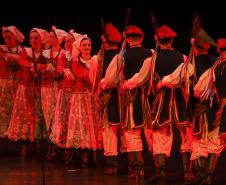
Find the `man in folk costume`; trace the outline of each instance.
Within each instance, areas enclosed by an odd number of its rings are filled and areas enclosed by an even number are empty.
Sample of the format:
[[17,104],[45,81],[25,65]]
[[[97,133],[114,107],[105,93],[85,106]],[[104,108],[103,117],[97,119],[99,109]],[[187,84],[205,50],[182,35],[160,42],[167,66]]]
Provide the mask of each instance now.
[[[197,171],[197,178],[189,183],[196,183],[200,181],[204,178],[206,172],[208,152],[208,131],[213,129],[213,120],[214,120],[217,107],[217,103],[214,103],[212,107],[208,107],[207,109],[202,109],[207,107],[199,100],[201,99],[195,99],[191,96],[192,107],[194,110],[196,106],[196,115],[193,109],[193,138],[192,151],[191,160],[194,161],[195,167]],[[208,53],[208,50],[211,45],[216,46],[216,45],[212,38],[211,38],[201,27],[195,35],[194,33],[194,38],[192,38],[192,42],[194,57],[194,85],[200,77],[207,69],[211,68],[216,60],[216,57]]]
[[209,105],[211,106],[213,99],[215,95],[219,97],[220,107],[216,113],[216,117],[213,123],[214,129],[208,133],[207,139],[208,139],[207,143],[208,161],[206,172],[205,176],[199,184],[211,184],[213,180],[213,175],[215,171],[218,159],[225,146],[226,126],[226,91],[225,87],[226,79],[226,73],[225,69],[226,65],[226,39],[225,38],[221,39],[218,39],[218,48],[221,56],[217,59],[212,67],[204,72],[200,77],[197,83],[194,88],[194,95],[201,100],[201,102],[205,104],[206,102],[210,103]]
[[153,116],[152,124],[153,128],[153,154],[155,166],[155,174],[148,180],[151,182],[158,180],[164,179],[165,177],[166,157],[170,157],[173,139],[173,124],[175,123],[177,128],[180,132],[181,138],[181,146],[180,148],[182,156],[184,173],[184,177],[185,181],[189,181],[193,178],[190,161],[192,142],[192,129],[187,108],[187,104],[186,99],[184,95],[180,86],[180,72],[185,62],[187,57],[176,50],[172,47],[173,40],[177,35],[173,30],[166,25],[157,28],[158,43],[159,47],[157,53],[156,58],[151,65],[151,70],[153,73],[150,81],[152,89],[155,89],[155,84],[157,90],[152,110]]
[[109,22],[105,27],[105,35],[101,37],[105,46],[104,59],[102,73],[101,79],[102,77],[101,87],[102,91],[99,98],[100,102],[100,108],[99,110],[101,114],[100,117],[101,126],[103,127],[102,134],[103,142],[104,154],[106,161],[106,167],[105,174],[113,174],[114,162],[115,158],[118,154],[118,140],[117,131],[120,124],[119,101],[119,90],[117,86],[113,87],[106,86],[109,85],[105,83],[104,78],[108,67],[111,61],[115,55],[119,53],[118,44],[121,41],[122,37],[119,31]]
[[136,26],[131,25],[127,27],[124,33],[127,42],[130,48],[125,52],[123,56],[124,60],[124,65],[123,69],[124,75],[124,79],[122,85],[126,89],[122,92],[124,97],[123,102],[121,119],[122,119],[121,143],[121,147],[120,149],[122,153],[127,152],[129,160],[129,165],[131,166],[130,173],[129,177],[138,177],[143,175],[143,162],[142,151],[143,149],[141,137],[141,131],[145,124],[149,121],[149,117],[145,114],[144,108],[147,103],[145,93],[146,95],[145,87],[142,85],[130,90],[126,88],[126,82],[130,80],[141,68],[145,59],[151,56],[151,51],[142,47],[142,43],[144,35],[141,29]]

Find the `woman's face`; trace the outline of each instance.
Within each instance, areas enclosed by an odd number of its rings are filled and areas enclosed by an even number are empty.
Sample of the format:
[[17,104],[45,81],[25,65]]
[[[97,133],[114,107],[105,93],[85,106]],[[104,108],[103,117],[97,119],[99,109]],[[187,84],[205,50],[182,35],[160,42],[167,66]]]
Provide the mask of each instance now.
[[56,35],[52,30],[49,34],[49,44],[52,46],[60,44],[59,43]]
[[10,31],[7,31],[3,32],[3,35],[4,41],[7,46],[7,47],[12,48],[17,46],[17,41],[15,35],[14,37],[14,33],[13,35]]
[[85,39],[83,40],[82,40],[80,44],[80,48],[81,54],[90,54],[91,52],[91,41],[89,39]]
[[41,48],[42,43],[40,35],[35,31],[32,31],[30,34],[30,43],[31,47],[36,49]]
[[65,40],[65,45],[64,46],[67,51],[71,51],[72,49],[72,45],[75,39],[74,38],[71,34],[68,34],[68,35]]

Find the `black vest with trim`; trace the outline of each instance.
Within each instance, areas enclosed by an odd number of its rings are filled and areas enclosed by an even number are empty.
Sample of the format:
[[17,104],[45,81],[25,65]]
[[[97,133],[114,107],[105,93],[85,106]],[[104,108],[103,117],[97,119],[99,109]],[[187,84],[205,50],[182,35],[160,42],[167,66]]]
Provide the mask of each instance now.
[[195,57],[195,61],[196,73],[197,79],[208,69],[213,65],[217,58],[217,57],[214,56],[210,54],[201,54]]
[[155,71],[159,76],[161,79],[165,76],[172,73],[182,62],[183,64],[183,54],[175,50],[170,50],[162,49],[164,50],[160,50],[157,54],[156,62]]
[[[111,89],[110,90],[110,98],[108,102],[107,107],[108,123],[114,125],[118,125],[120,122],[119,103],[118,88],[113,88]],[[102,74],[102,78],[103,78],[106,72],[107,68],[109,65],[114,56],[119,53],[119,50],[115,48],[116,49],[111,49],[105,50],[104,57],[104,61]]]
[[[215,84],[220,98],[223,99],[225,99],[226,97],[226,61],[223,61],[221,64],[216,67],[215,72],[216,80]],[[226,104],[222,110],[220,122],[220,133],[225,133],[226,131]]]
[[[143,64],[144,60],[152,55],[151,50],[141,47],[133,47],[126,51],[124,55],[125,64],[124,69],[124,74],[125,80],[127,80],[131,78],[137,73],[139,72]],[[138,88],[137,90],[137,94],[135,100],[133,104],[134,109],[133,112],[133,118],[136,126],[143,124],[143,114],[142,105],[141,92],[141,88]]]
[[[185,123],[185,122],[189,121],[189,116],[186,105],[185,99],[183,95],[182,91],[179,87],[174,89],[172,88],[165,87],[158,91],[154,101],[152,110],[153,112],[153,123],[155,124],[157,123],[162,127],[166,125],[172,124],[174,122],[181,124]],[[158,51],[156,60],[155,73],[160,79],[159,78],[160,81],[163,77],[168,75],[174,72],[179,65],[184,62],[184,58],[182,54],[176,50],[171,50],[163,49],[159,51]]]
[[[208,53],[206,54],[201,54],[196,56],[195,59],[195,69],[196,75],[197,81],[201,75],[208,69],[212,67],[216,60],[218,58]],[[214,127],[213,122],[215,118],[215,114],[217,109],[217,105],[214,100],[213,106],[206,111],[206,115],[208,120],[208,130],[210,130],[214,129]],[[193,129],[193,133],[198,133],[203,130],[203,123],[200,122],[200,116],[194,117],[195,118],[193,122],[194,126]],[[194,109],[196,106],[196,105],[200,103],[200,100],[197,100],[193,95],[193,88],[191,91],[190,103],[191,101],[192,116],[194,113]]]

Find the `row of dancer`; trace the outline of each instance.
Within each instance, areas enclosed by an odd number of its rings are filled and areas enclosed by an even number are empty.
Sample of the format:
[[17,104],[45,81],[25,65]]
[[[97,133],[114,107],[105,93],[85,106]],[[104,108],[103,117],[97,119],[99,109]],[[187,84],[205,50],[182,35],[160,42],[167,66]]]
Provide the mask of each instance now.
[[[104,69],[106,70],[100,85],[101,102],[104,108],[102,114],[102,119],[105,130],[103,140],[104,153],[108,160],[112,162],[112,157],[117,155],[117,138],[116,125],[120,123],[122,128],[120,136],[121,142],[121,151],[127,152],[131,163],[131,177],[140,177],[143,173],[143,161],[141,153],[143,147],[140,133],[142,128],[146,136],[150,152],[153,156],[155,168],[155,172],[149,180],[151,183],[165,179],[166,159],[170,157],[173,140],[173,128],[174,126],[179,130],[181,138],[181,145],[180,149],[182,157],[182,164],[184,172],[184,179],[186,184],[211,184],[219,156],[225,147],[225,91],[223,83],[225,83],[225,74],[224,67],[226,42],[225,38],[218,39],[218,44],[200,27],[193,34],[191,41],[191,50],[188,57],[174,49],[172,45],[174,38],[178,35],[169,26],[164,25],[157,28],[155,38],[156,42],[156,46],[155,50],[148,50],[142,47],[142,43],[144,34],[140,28],[135,26],[128,26],[124,33],[125,42],[129,44],[129,48],[126,52],[123,43],[120,51],[115,50],[116,55],[114,57],[111,50],[106,50]],[[215,46],[219,52],[219,58],[208,53],[209,46]],[[193,172],[193,165],[197,172],[194,176]],[[113,58],[110,63],[108,58]],[[119,99],[117,93],[121,94]],[[112,167],[108,167],[110,172]]]
[[[224,92],[222,84],[224,80],[224,58],[225,40],[220,38],[218,46],[221,55],[215,64],[216,58],[207,54],[208,47],[215,42],[211,39],[204,40],[203,33],[207,35],[203,29],[199,29],[192,41],[192,49],[188,58],[172,47],[173,40],[177,35],[172,29],[165,25],[156,29],[156,46],[155,50],[146,49],[142,47],[142,43],[144,35],[141,29],[135,26],[128,26],[123,34],[124,38],[121,49],[117,45],[121,42],[122,36],[112,24],[105,26],[106,32],[102,38],[103,46],[97,56],[91,57],[91,41],[86,35],[70,34],[55,28],[50,32],[48,37],[50,41],[51,49],[40,52],[43,48],[39,46],[39,53],[35,45],[34,40],[44,38],[47,32],[36,28],[31,31],[30,38],[32,49],[22,49],[20,55],[10,54],[12,47],[6,47],[1,51],[2,77],[3,97],[1,101],[10,106],[1,106],[2,110],[11,106],[12,112],[2,117],[9,119],[7,131],[8,138],[15,140],[24,139],[33,140],[47,134],[49,139],[54,144],[50,146],[53,155],[56,151],[55,146],[62,148],[90,148],[94,150],[99,147],[103,147],[108,167],[105,173],[113,173],[113,162],[118,153],[117,149],[118,137],[118,129],[121,143],[120,152],[128,153],[130,170],[129,177],[143,177],[143,167],[141,130],[144,130],[145,135],[155,162],[155,172],[149,182],[165,179],[166,158],[170,156],[173,138],[173,124],[179,129],[182,143],[181,150],[185,181],[189,184],[201,183],[206,184],[211,183],[213,173],[217,164],[217,160],[225,145],[223,136]],[[6,33],[16,36],[21,35],[14,40],[23,40],[22,34],[14,27],[9,27],[3,30],[4,39],[7,40]],[[206,89],[211,92],[211,109],[206,105],[208,101],[204,101],[202,96]],[[61,49],[60,44],[67,36],[66,47],[70,52]],[[199,172],[194,178],[191,165],[193,161]],[[45,122],[39,116],[42,109]],[[207,133],[213,124],[213,132]],[[213,65],[209,72],[202,73]],[[216,89],[209,89],[216,83]],[[206,110],[211,112],[206,117]],[[206,83],[211,83],[211,86],[205,86]],[[15,97],[7,100],[7,96]],[[126,51],[126,44],[130,46]],[[37,58],[42,59],[35,63]],[[38,43],[44,44],[44,40]],[[35,123],[39,121],[43,124]],[[213,77],[209,78],[210,73]]]
[[[49,140],[50,159],[57,154],[56,147],[69,149],[73,148],[90,149],[96,150],[99,146],[97,141],[98,139],[96,111],[95,96],[91,93],[95,64],[97,60],[95,56],[91,56],[91,40],[87,35],[83,35],[76,33],[72,30],[68,33],[64,30],[53,27],[49,34],[46,30],[38,28],[33,28],[30,33],[30,43],[31,47],[22,47],[24,36],[15,26],[3,27],[2,33],[6,45],[1,45],[1,66],[0,70],[1,84],[1,137],[7,137],[13,141],[21,141],[22,145],[21,155],[26,156],[26,141]],[[75,49],[74,55],[72,55],[72,42]]]

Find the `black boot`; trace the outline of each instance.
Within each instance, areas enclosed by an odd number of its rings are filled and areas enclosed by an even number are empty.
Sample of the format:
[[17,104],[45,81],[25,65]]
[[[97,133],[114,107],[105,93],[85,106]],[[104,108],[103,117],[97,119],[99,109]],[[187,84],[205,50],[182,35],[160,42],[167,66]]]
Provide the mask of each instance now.
[[26,143],[22,143],[21,148],[21,155],[20,153],[21,157],[22,158],[26,158],[27,156],[27,147]]
[[200,185],[210,185],[212,183],[213,179],[213,175],[215,171],[217,165],[218,159],[218,155],[214,154],[215,153],[210,153],[208,156],[208,162],[207,175],[206,177]]
[[114,168],[114,156],[106,156],[106,168],[104,172],[104,174],[109,175],[113,174]]
[[202,182],[205,178],[206,176],[207,162],[207,158],[206,158],[202,156],[198,158],[194,161],[194,165],[196,173],[196,177],[191,180],[190,180],[186,182],[185,181],[185,185],[192,184],[198,184]]
[[182,160],[183,164],[184,176],[185,184],[187,185],[194,180],[194,176],[192,170],[192,162],[190,161],[191,153],[189,152],[186,152],[182,153]]
[[130,169],[130,174],[127,176],[130,178],[134,178],[138,179],[139,178],[143,178],[144,176],[144,174],[143,163],[139,161],[134,161],[133,163],[132,161],[131,171]]
[[148,181],[152,183],[153,182],[159,181],[165,179],[165,173],[166,159],[166,155],[164,154],[158,154],[154,156],[155,171],[153,175]]
[[136,178],[134,179],[143,178],[144,176],[144,169],[143,160],[142,153],[140,152],[132,152],[134,153],[130,153],[130,158],[129,156],[131,164],[130,173],[128,177],[131,178]]
[[47,152],[45,157],[48,161],[48,159],[50,156],[53,150],[53,146],[52,146],[51,142],[47,142],[47,146],[48,146]]
[[57,151],[57,146],[56,145],[51,143],[50,146],[49,150],[49,154],[46,158],[47,161],[56,161]]

